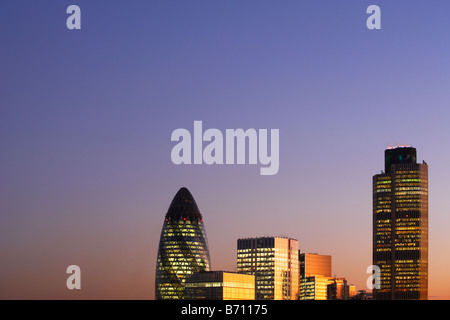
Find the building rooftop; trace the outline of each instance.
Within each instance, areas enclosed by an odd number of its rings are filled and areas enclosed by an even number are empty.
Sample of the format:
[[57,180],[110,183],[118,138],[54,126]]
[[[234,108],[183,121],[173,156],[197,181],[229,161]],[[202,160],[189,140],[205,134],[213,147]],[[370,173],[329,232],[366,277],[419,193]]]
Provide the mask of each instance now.
[[191,193],[186,187],[181,187],[173,199],[166,214],[166,218],[172,218],[189,217],[196,217],[202,219],[200,211]]

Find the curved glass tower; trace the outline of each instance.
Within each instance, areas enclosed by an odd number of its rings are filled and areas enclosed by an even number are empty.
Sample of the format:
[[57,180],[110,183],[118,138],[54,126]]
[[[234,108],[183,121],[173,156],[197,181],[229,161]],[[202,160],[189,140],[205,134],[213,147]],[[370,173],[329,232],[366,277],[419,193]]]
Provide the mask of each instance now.
[[194,199],[188,189],[184,187],[177,192],[172,202],[165,217],[160,239],[157,257],[155,285],[155,299],[184,299],[184,294],[185,280],[187,276],[197,271],[210,271],[210,257],[206,234],[202,216]]

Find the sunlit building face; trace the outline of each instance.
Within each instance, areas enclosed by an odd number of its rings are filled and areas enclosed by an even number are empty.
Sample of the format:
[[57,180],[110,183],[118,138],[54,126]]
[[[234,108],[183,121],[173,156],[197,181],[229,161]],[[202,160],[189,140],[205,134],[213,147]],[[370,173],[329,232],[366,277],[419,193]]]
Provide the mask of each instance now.
[[256,299],[261,300],[294,300],[298,299],[298,279],[299,275],[298,252],[298,241],[293,239],[278,237],[263,237],[259,238],[238,239],[237,252],[237,271],[243,273],[255,275],[256,281]]
[[416,163],[416,149],[411,147],[400,147],[385,150],[385,172],[373,176],[373,264],[379,266],[381,273],[380,288],[374,290],[374,299],[427,299],[428,291],[428,167],[425,163],[421,164]]
[[315,253],[299,253],[300,278],[304,278],[310,276],[316,275],[320,275],[328,277],[331,277],[331,265],[332,257],[329,255],[323,255]]
[[187,277],[185,293],[186,299],[191,300],[255,300],[255,276],[247,274],[243,274],[231,272],[219,271],[211,271],[209,272],[197,272]]
[[195,201],[190,192],[185,188],[181,188],[175,196],[165,217],[160,239],[157,257],[155,285],[155,299],[185,299],[185,281],[187,276],[199,271],[210,271],[210,257],[205,229],[202,217]]
[[[328,276],[318,275],[310,275],[302,278],[300,282],[300,293],[299,300],[347,300],[355,294],[355,289],[353,285],[348,286],[346,278],[336,278]],[[331,291],[333,285],[335,291],[333,297],[332,289]]]

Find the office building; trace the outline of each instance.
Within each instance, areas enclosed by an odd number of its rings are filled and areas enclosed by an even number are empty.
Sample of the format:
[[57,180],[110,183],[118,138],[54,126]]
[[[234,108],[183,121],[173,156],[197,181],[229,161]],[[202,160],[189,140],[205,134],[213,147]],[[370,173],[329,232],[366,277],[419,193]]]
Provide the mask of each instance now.
[[172,201],[165,217],[160,239],[157,256],[155,287],[155,299],[185,299],[185,280],[187,276],[199,271],[210,271],[210,257],[204,222],[202,216],[194,199],[188,189],[183,187],[177,193]]
[[316,253],[299,253],[299,271],[300,269],[299,278],[299,299],[304,300],[327,300],[327,290],[326,285],[329,283],[328,279],[331,278],[332,263],[332,259],[330,255],[320,255]]
[[428,166],[425,162],[421,164],[417,163],[416,148],[408,146],[385,149],[385,171],[373,176],[373,265],[380,267],[380,287],[373,290],[373,297],[380,300],[415,299],[427,299],[428,293]]
[[327,286],[327,300],[350,300],[355,294],[355,286],[353,285],[348,285],[347,280],[344,278],[334,278]]
[[320,255],[316,253],[299,253],[300,273],[300,277],[303,278],[310,276],[317,275],[321,275],[327,277],[331,277],[332,256],[328,255]]
[[233,272],[217,271],[211,271],[209,272],[196,272],[187,277],[185,287],[185,298],[188,300],[255,300],[255,275],[243,274]]
[[352,295],[355,289],[353,285],[348,285],[346,278],[336,278],[327,276],[317,275],[311,275],[301,279],[300,284],[300,293],[299,300],[349,300]]
[[262,237],[258,238],[237,239],[237,272],[255,275],[256,279],[256,299],[261,300],[294,300],[298,299],[298,279],[299,275],[298,252],[298,241],[293,239],[281,237]]

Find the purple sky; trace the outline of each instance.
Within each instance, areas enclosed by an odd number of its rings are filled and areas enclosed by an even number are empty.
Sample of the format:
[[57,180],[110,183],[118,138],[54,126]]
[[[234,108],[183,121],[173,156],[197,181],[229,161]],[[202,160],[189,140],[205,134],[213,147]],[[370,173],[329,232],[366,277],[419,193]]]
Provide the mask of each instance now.
[[[301,251],[333,255],[333,273],[354,283],[357,289],[366,289],[366,269],[371,263],[372,215],[372,176],[384,168],[384,149],[390,145],[409,144],[416,146],[419,160],[429,163],[430,239],[429,296],[433,299],[450,298],[449,180],[450,56],[448,1],[264,1],[260,0],[194,1],[0,1],[0,298],[30,299],[78,298],[95,299],[153,299],[157,247],[164,216],[176,191],[184,185],[191,191],[204,217],[214,270],[235,270],[237,238],[280,234],[298,239]],[[184,127],[192,132],[194,120],[202,120],[204,129],[280,129],[280,170],[276,176],[260,176],[259,165],[174,165],[170,160],[172,130]],[[70,31],[66,28],[66,8],[73,3],[82,7],[82,29]],[[366,29],[366,8],[375,3],[382,9],[382,30]],[[81,266],[82,290],[66,289],[66,267],[72,264]]]

